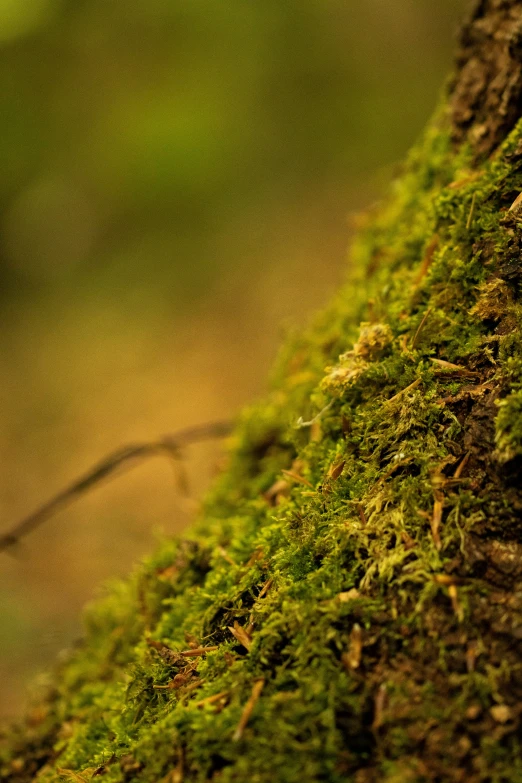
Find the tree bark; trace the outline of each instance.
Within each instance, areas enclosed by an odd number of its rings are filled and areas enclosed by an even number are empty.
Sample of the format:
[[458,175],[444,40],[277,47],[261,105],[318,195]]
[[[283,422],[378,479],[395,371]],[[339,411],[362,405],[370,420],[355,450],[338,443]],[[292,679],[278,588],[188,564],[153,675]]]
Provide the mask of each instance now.
[[365,218],[351,254],[351,280],[312,327],[282,350],[270,396],[243,414],[234,436],[228,466],[208,498],[200,519],[185,540],[167,542],[128,579],[87,610],[85,640],[57,667],[48,696],[29,713],[25,726],[5,732],[0,778],[11,781],[87,780],[102,773],[106,781],[220,781],[365,783],[522,781],[522,533],[522,257],[522,3],[517,0],[480,0],[466,20],[446,98],[381,206]]

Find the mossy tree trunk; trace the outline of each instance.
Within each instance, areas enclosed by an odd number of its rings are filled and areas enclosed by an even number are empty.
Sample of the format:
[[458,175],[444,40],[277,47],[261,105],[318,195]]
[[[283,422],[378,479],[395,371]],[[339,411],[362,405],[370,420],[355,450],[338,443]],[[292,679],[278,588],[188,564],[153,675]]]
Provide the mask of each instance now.
[[185,540],[166,542],[146,564],[87,611],[85,640],[57,669],[47,699],[32,710],[24,727],[6,734],[0,777],[13,781],[87,780],[102,773],[106,781],[278,781],[282,782],[522,781],[522,482],[522,325],[521,321],[522,239],[522,3],[517,0],[480,0],[464,25],[456,70],[447,97],[380,208],[365,218],[352,252],[350,281],[311,329],[283,349],[269,398],[243,414],[233,439],[229,465],[209,497],[200,519]]

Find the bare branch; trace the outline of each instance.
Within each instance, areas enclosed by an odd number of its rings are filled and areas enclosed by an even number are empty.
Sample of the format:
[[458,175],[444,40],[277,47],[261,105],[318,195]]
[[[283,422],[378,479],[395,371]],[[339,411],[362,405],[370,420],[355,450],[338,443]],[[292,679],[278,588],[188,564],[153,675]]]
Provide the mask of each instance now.
[[178,458],[180,447],[206,440],[224,437],[230,433],[233,425],[231,421],[217,421],[185,428],[154,441],[127,445],[110,454],[86,473],[22,520],[6,533],[0,536],[0,552],[4,551],[18,543],[25,536],[59,511],[69,506],[101,481],[110,477],[120,468],[131,469],[132,464],[154,455],[165,454]]

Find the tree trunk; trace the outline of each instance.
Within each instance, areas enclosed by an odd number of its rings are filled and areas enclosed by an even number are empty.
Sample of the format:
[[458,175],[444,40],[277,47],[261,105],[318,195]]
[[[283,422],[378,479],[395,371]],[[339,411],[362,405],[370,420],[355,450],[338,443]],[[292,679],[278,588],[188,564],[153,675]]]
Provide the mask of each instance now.
[[522,273],[522,128],[517,125],[522,103],[522,1],[480,0],[463,27],[455,72],[446,98],[383,204],[363,221],[352,252],[349,283],[309,331],[286,346],[278,364],[272,394],[243,415],[234,436],[229,465],[207,500],[203,514],[186,540],[165,543],[153,557],[86,612],[86,639],[57,668],[47,699],[32,710],[24,727],[5,734],[0,779],[12,781],[86,780],[103,773],[105,781],[206,781],[402,783],[406,781],[522,781],[520,730],[522,722],[522,337],[520,300]]

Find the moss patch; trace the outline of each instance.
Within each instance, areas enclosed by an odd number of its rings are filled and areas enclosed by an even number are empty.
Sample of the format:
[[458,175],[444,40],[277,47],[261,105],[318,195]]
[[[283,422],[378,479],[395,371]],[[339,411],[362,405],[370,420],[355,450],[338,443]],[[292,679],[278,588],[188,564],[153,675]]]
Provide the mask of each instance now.
[[352,252],[351,277],[330,308],[282,350],[268,398],[243,413],[232,440],[228,466],[207,499],[203,513],[186,539],[167,542],[125,582],[116,584],[85,613],[85,641],[59,666],[49,698],[35,708],[21,732],[7,732],[0,758],[2,780],[84,781],[101,774],[108,781],[243,781],[392,783],[406,781],[522,781],[520,726],[522,707],[522,544],[521,424],[522,340],[520,313],[522,216],[511,205],[522,190],[522,126],[517,126],[489,162],[476,166],[470,147],[452,148],[450,122],[443,111],[436,116],[382,205],[366,219]]

